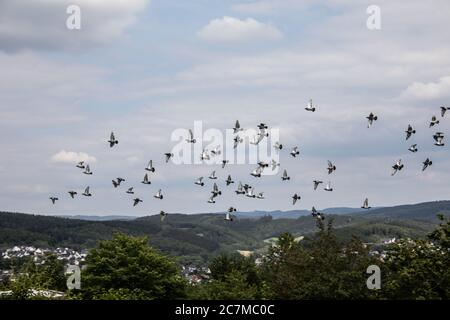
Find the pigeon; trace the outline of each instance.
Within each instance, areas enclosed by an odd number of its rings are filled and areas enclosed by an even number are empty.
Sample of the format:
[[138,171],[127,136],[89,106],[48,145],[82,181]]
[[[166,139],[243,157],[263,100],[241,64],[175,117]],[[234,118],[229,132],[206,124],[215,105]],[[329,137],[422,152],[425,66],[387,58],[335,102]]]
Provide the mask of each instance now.
[[428,167],[432,165],[432,161],[428,158],[423,162],[423,166],[422,171],[425,171]]
[[112,181],[113,187],[116,188],[120,185],[117,181],[113,180]]
[[134,193],[133,189],[135,188],[131,187],[125,192],[128,194],[134,194]]
[[161,222],[165,222],[164,221],[168,215],[168,214],[163,211],[160,211],[160,216]]
[[209,199],[208,202],[209,203],[216,203],[214,199],[215,198],[213,194]]
[[265,193],[261,192],[257,194],[256,197],[258,199],[265,199],[264,194]]
[[213,191],[210,192],[213,194],[213,197],[217,197],[217,196],[222,194],[222,193],[219,189],[217,184],[215,182],[213,186]]
[[268,126],[264,123],[260,123],[257,127],[261,130],[269,129],[268,128]]
[[274,160],[272,160],[271,164],[272,168],[272,172],[273,171],[278,167],[280,166],[280,163],[278,163]]
[[135,207],[136,206],[141,202],[142,202],[144,201],[138,198],[135,198],[133,201],[133,206]]
[[436,116],[432,116],[432,118],[430,122],[429,127],[430,128],[438,124],[439,124],[439,120],[437,120]]
[[145,174],[144,178],[142,182],[142,184],[150,185],[151,183],[151,181],[149,179],[148,174]]
[[328,166],[327,171],[328,169],[328,174],[330,174],[336,170],[336,166],[335,165],[334,166],[332,162],[328,160]]
[[91,175],[93,174],[91,170],[89,165],[86,165],[85,171],[83,173],[87,175]]
[[69,191],[68,194],[72,197],[70,198],[74,199],[75,195],[79,194],[75,191]]
[[405,165],[401,164],[401,159],[400,159],[392,166],[393,172],[392,170],[391,176],[393,176],[398,172],[396,171],[401,171]]
[[231,206],[228,210],[229,213],[235,212],[238,210],[236,208],[232,207]]
[[111,131],[110,140],[108,140],[109,143],[111,148],[118,144],[119,142],[115,137],[114,133],[112,132]]
[[283,149],[283,145],[278,142],[277,141],[274,145],[275,150],[279,151]]
[[235,192],[237,192],[235,193],[239,195],[240,194],[245,194],[246,192],[243,187],[242,183],[240,181],[237,189]]
[[147,167],[145,169],[146,171],[155,172],[155,169],[152,164],[152,160],[150,160]]
[[49,198],[52,202],[54,206],[56,202],[57,201],[60,199],[56,197],[51,197]]
[[376,122],[378,118],[378,117],[371,112],[369,115],[370,116],[365,117],[368,119],[368,126],[366,127],[370,128],[375,120]]
[[364,202],[361,208],[364,209],[370,209],[368,198],[367,197],[364,201]]
[[90,192],[90,187],[88,186],[85,190],[83,194],[82,195],[87,197],[91,197],[92,195]]
[[314,190],[317,190],[317,187],[324,182],[319,180],[315,180],[313,181],[314,183]]
[[166,153],[164,154],[166,159],[166,163],[168,163],[170,159],[174,157],[174,154],[172,153]]
[[207,150],[205,149],[204,149],[201,155],[201,161],[208,160],[210,160],[210,157]]
[[229,160],[222,160],[222,168],[223,170],[228,162],[229,164]]
[[191,129],[189,129],[189,138],[185,140],[189,143],[196,143],[196,139],[194,139],[194,137],[193,133]]
[[252,173],[250,173],[251,175],[258,178],[262,176],[261,175],[263,170],[259,165]]
[[258,124],[259,131],[257,135],[254,139],[255,140],[249,143],[251,143],[255,145],[259,144],[264,138],[269,136],[269,134],[266,130],[268,129],[268,126],[266,124],[262,123],[259,126]]
[[231,175],[228,175],[228,177],[226,181],[227,186],[228,186],[233,183],[235,182],[233,181]]
[[232,222],[234,220],[230,213],[226,213],[226,215],[224,219],[226,221]]
[[450,107],[441,106],[440,108],[441,110],[441,116],[444,117],[446,113],[446,111],[450,110]]
[[435,145],[438,146],[444,146],[445,144],[443,143],[444,135],[442,132],[436,132],[434,136],[433,137],[436,142]]
[[253,198],[257,197],[256,196],[254,193],[253,188],[249,186],[246,189],[246,197]]
[[243,131],[243,127],[242,129],[238,120],[237,119],[235,125],[233,129],[234,134],[238,133],[239,131]]
[[333,188],[331,186],[331,182],[328,182],[328,183],[324,189],[326,191],[332,192],[333,190]]
[[298,151],[298,147],[294,147],[291,151],[290,153],[294,158],[300,154],[299,149]]
[[217,146],[212,150],[211,151],[211,155],[216,156],[220,155],[222,152],[220,147],[222,146],[219,145]]
[[116,179],[119,185],[123,182],[127,181],[126,180],[120,177],[119,177]]
[[258,166],[262,168],[263,170],[263,168],[267,168],[269,165],[269,164],[263,161],[259,161],[261,162],[258,162]]
[[305,109],[305,110],[313,112],[315,112],[316,108],[313,104],[313,103],[312,99],[310,99],[308,104],[306,108]]
[[80,162],[75,166],[80,169],[85,169],[85,165],[83,164],[86,162],[82,161]]
[[242,138],[238,135],[236,135],[233,140],[234,141],[234,145],[233,148],[236,149],[238,145],[238,144],[243,142],[243,138]]
[[155,198],[162,200],[163,198],[163,196],[160,188],[159,191],[154,195],[154,199]]
[[324,215],[316,210],[314,206],[313,205],[311,215],[315,218],[319,220],[323,220],[325,219]]
[[409,123],[407,130],[405,131],[406,135],[406,140],[408,140],[411,136],[411,135],[416,133],[416,131]]
[[417,144],[413,144],[408,150],[414,153],[416,153],[418,151]]
[[195,183],[197,185],[204,186],[203,177],[200,177],[200,179],[199,177]]
[[299,194],[294,194],[293,198],[292,196],[293,201],[293,205],[295,205],[297,201],[301,199],[301,196],[297,195]]
[[209,179],[215,180],[216,178],[217,180],[216,171],[214,171],[210,174]]
[[283,172],[282,179],[282,181],[290,180],[290,178],[287,173],[287,172],[286,168]]

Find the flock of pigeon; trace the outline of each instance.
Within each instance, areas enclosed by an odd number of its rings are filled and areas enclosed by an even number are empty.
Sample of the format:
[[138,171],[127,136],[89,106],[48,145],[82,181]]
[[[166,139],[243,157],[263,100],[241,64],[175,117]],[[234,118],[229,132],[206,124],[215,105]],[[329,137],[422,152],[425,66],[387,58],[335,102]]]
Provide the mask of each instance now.
[[[239,183],[235,194],[257,199],[264,199],[264,192],[260,192],[256,193],[251,185]],[[256,178],[261,178],[265,169],[270,167],[274,170],[281,165],[274,160],[270,164],[260,161],[257,167],[249,174]],[[265,138],[269,136],[268,126],[263,123],[258,125],[258,133],[250,143],[257,145]],[[141,183],[145,185],[151,185],[149,174],[155,173],[156,169],[153,165],[153,161],[151,159],[145,169],[145,175]],[[233,129],[234,135],[233,141],[235,148],[245,140],[238,135],[243,129],[237,120]],[[201,155],[201,160],[204,161],[221,154],[220,146],[210,151],[204,149]],[[216,182],[214,185],[207,203],[215,203],[215,199],[222,194]],[[440,147],[444,146],[444,134],[441,132],[436,132],[433,136],[436,146]],[[82,170],[85,175],[94,175],[89,165],[82,161],[75,166]],[[404,165],[400,158],[392,167],[392,176],[403,169]],[[371,113],[366,118],[368,122],[367,128],[370,128],[379,119],[377,115]],[[234,221],[233,213],[237,211],[235,207],[230,207],[225,215],[224,221]],[[312,207],[311,215],[318,220],[325,220],[325,215]],[[417,131],[409,124],[406,130],[406,140],[409,140]],[[117,146],[119,142],[112,132],[108,141],[110,148]],[[118,188],[126,179],[119,177],[111,181],[113,188]],[[336,171],[337,167],[332,162],[328,160],[328,165],[326,169],[329,175]],[[317,108],[311,99],[305,109],[310,112],[315,112]],[[186,143],[196,143],[192,130],[189,130],[189,135],[186,139]],[[298,147],[293,147],[290,152],[290,155],[295,158],[299,156],[300,152]],[[423,163],[422,171],[426,170],[433,163],[428,157]],[[284,169],[281,178],[282,182],[291,180],[286,169]],[[204,177],[200,177],[193,183],[201,187],[205,186]],[[429,124],[429,128],[433,127],[439,124],[437,117],[433,116]],[[294,206],[302,197],[296,193],[292,197],[292,202]],[[164,154],[166,164],[175,156],[169,152]],[[162,200],[164,197],[160,188],[153,198]],[[313,180],[313,187],[316,191],[323,181],[318,180]],[[138,196],[132,200],[133,206],[136,206],[143,202]],[[368,197],[363,201],[362,209],[370,209]],[[92,197],[89,185],[82,194],[82,196]],[[283,145],[277,142],[273,146],[275,150],[279,152],[283,149]],[[408,150],[414,153],[418,152],[417,144],[412,144]],[[331,181],[328,181],[324,189],[325,191],[332,192]],[[214,171],[207,177],[211,180],[217,180],[216,171]],[[234,183],[230,174],[225,181],[227,186]],[[450,107],[440,107],[442,118]],[[164,211],[160,211],[161,221],[164,221],[168,214]],[[78,193],[72,190],[67,192],[73,200]],[[127,194],[134,195],[134,187],[129,187],[126,192]],[[54,205],[59,199],[56,195],[49,198]],[[229,161],[224,159],[222,163],[223,170]]]

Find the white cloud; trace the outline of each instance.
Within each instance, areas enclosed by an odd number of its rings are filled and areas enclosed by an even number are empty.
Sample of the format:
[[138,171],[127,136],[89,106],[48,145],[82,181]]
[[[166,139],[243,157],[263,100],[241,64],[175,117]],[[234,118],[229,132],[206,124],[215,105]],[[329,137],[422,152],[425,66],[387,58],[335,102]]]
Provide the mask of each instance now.
[[402,97],[407,98],[411,98],[429,100],[442,98],[450,96],[450,76],[440,77],[437,82],[430,82],[426,83],[420,82],[415,82],[406,88],[402,93]]
[[63,150],[53,155],[51,159],[53,163],[76,163],[82,161],[93,163],[94,163],[98,160],[95,157],[91,156],[86,153],[80,152],[74,152]]
[[257,41],[268,41],[280,39],[282,37],[282,33],[275,27],[271,25],[262,23],[252,18],[248,18],[245,20],[241,20],[236,18],[225,16],[224,18],[211,20],[208,25],[207,25],[200,30],[199,35],[202,39],[212,42],[223,42],[227,43],[232,42]]
[[81,30],[67,30],[66,21],[69,16],[66,12],[68,6],[74,4],[71,0],[38,0],[34,1],[18,0],[2,0],[0,7],[0,50],[11,52],[26,49],[61,50],[79,50],[111,42],[124,33],[125,29],[135,21],[137,13],[144,9],[149,0],[79,0],[75,2],[81,8]]

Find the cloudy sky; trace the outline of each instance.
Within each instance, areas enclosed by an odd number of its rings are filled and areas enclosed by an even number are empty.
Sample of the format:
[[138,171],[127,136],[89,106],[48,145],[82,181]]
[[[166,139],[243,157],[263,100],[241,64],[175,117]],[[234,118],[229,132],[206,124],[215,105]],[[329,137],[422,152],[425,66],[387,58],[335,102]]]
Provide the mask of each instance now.
[[[437,131],[450,133],[450,112],[436,128],[427,128],[432,115],[440,116],[439,105],[450,105],[450,3],[446,0],[371,1],[351,0],[189,0],[70,0],[1,0],[0,10],[0,210],[45,214],[149,215],[160,212],[220,212],[233,205],[240,210],[292,210],[292,194],[298,193],[303,197],[295,208],[304,209],[343,206],[358,207],[367,196],[374,207],[450,198],[450,160],[448,146],[440,148],[433,145],[432,134]],[[175,146],[170,134],[177,128],[192,128],[195,121],[203,121],[203,130],[231,128],[237,118],[244,128],[255,128],[260,121],[280,130],[280,140],[285,146],[280,159],[282,169],[286,168],[293,179],[282,184],[279,175],[258,179],[248,175],[255,165],[231,165],[224,170],[218,166],[165,164],[163,154]],[[258,192],[265,191],[266,200],[237,197],[234,193],[236,186],[226,187],[224,181],[229,173],[238,181],[253,185]],[[216,168],[223,194],[215,204],[207,204],[212,182],[202,188],[193,184],[196,178],[209,175]],[[66,29],[67,7],[76,3],[81,9],[81,30]],[[369,30],[366,25],[368,5],[377,4],[381,10],[381,30]],[[151,158],[156,168],[151,187],[140,184],[145,167]],[[312,179],[331,180],[335,191],[329,192],[312,190]],[[89,184],[94,197],[71,200],[66,191],[74,189],[80,192]],[[94,172],[93,176],[85,176],[74,166],[79,159],[88,160]],[[144,203],[134,209],[125,189],[132,185]],[[395,177],[390,176],[391,166],[401,157],[406,168]],[[106,141],[112,130],[121,142],[111,151]],[[125,186],[114,191],[110,180],[119,176],[126,178]],[[372,111],[380,117],[372,128],[367,129],[365,118]],[[410,122],[418,133],[406,143],[404,132]],[[328,158],[337,164],[337,171],[328,178],[326,170]],[[319,108],[314,114],[303,110],[311,97]],[[294,159],[288,154],[292,146],[300,146],[301,157]],[[421,173],[421,163],[429,156],[434,166]],[[161,187],[165,197],[163,201],[152,197]],[[413,155],[407,148],[415,142],[420,151]],[[52,194],[61,199],[54,207],[49,200]]]

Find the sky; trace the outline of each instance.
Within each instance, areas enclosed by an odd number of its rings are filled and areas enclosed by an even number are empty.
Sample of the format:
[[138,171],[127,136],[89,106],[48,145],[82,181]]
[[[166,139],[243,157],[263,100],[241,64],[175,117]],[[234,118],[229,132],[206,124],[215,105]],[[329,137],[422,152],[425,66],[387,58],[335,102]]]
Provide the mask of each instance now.
[[[53,215],[151,215],[160,211],[185,213],[222,212],[233,206],[241,211],[302,209],[336,207],[360,207],[367,196],[372,207],[450,199],[450,160],[448,146],[436,147],[432,137],[436,130],[450,134],[450,112],[441,119],[439,106],[450,105],[450,2],[443,0],[422,1],[306,0],[196,0],[184,1],[162,0],[35,0],[2,0],[0,7],[0,210]],[[279,175],[256,178],[249,175],[256,165],[231,164],[224,169],[217,165],[165,163],[164,154],[177,145],[170,137],[175,130],[193,128],[195,121],[202,121],[203,130],[232,128],[237,118],[245,129],[254,129],[262,122],[279,131],[281,143],[285,146],[280,155],[280,168],[288,170],[291,180],[283,183]],[[66,27],[67,7],[75,3],[81,10],[81,30],[71,30]],[[238,181],[254,186],[256,192],[264,192],[265,199],[251,199],[234,194]],[[372,30],[367,27],[369,5],[380,7],[381,29]],[[213,185],[208,176],[214,169],[217,173],[219,186],[223,193],[214,204],[207,203]],[[151,158],[156,169],[150,186],[141,185],[145,167]],[[313,179],[331,181],[334,191],[313,190]],[[94,197],[70,199],[66,191],[75,190],[81,193],[89,185]],[[75,166],[78,160],[87,160],[95,173],[91,176],[84,175]],[[135,187],[136,196],[145,201],[138,206],[132,207],[133,197],[124,193],[128,187]],[[406,167],[392,178],[391,167],[401,157]],[[371,111],[378,115],[378,120],[369,130],[365,118]],[[406,142],[404,132],[409,123],[418,133]],[[119,189],[113,189],[111,180],[120,176],[127,180]],[[120,143],[111,150],[107,142],[112,130]],[[318,110],[313,113],[303,110],[311,98]],[[336,172],[327,176],[327,159],[337,166]],[[433,114],[439,117],[440,124],[432,128],[427,127]],[[288,153],[293,146],[299,146],[300,156],[294,159]],[[429,157],[434,164],[423,173],[420,166]],[[205,177],[206,186],[202,188],[193,184],[200,175]],[[228,188],[224,182],[230,173],[236,182]],[[293,207],[291,198],[295,192],[303,198]],[[163,201],[152,197],[159,189],[163,190]],[[407,150],[415,142],[420,150],[414,154]],[[54,206],[48,198],[54,195],[60,199]]]

